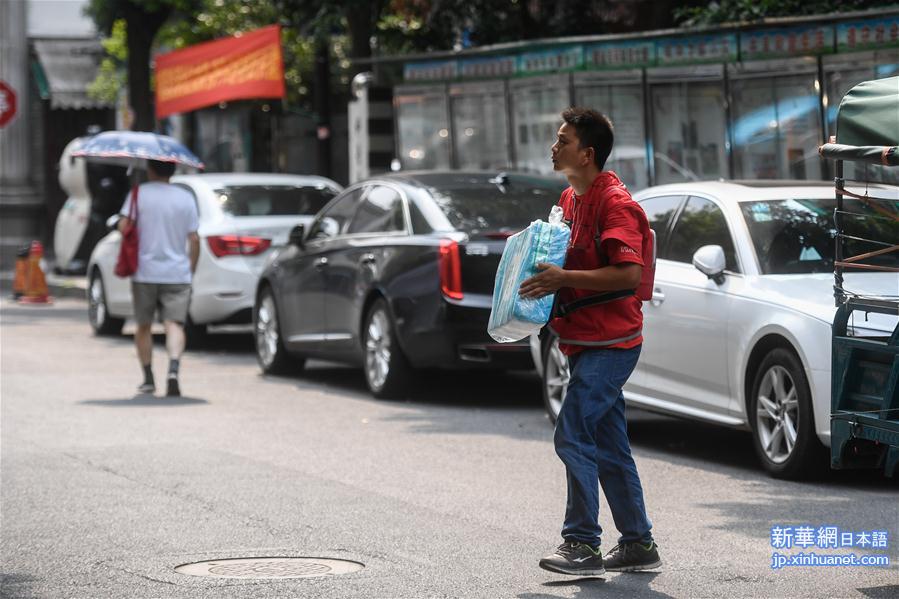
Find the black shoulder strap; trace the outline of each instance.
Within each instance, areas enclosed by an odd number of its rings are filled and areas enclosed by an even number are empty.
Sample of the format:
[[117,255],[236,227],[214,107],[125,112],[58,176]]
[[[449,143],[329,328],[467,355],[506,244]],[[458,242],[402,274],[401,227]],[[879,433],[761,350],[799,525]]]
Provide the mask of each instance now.
[[635,289],[628,289],[616,291],[599,293],[581,298],[567,303],[559,303],[557,295],[553,312],[555,316],[563,317],[579,309],[595,305],[607,303],[635,295]]

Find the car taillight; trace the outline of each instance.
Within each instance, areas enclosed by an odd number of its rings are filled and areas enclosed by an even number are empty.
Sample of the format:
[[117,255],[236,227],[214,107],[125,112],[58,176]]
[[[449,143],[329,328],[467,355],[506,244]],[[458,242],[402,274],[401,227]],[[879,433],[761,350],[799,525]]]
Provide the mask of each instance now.
[[441,288],[442,293],[447,297],[452,299],[461,300],[463,296],[461,278],[461,265],[458,242],[450,240],[441,240],[439,248],[439,268]]
[[206,238],[210,249],[216,257],[221,257],[231,255],[257,255],[263,252],[270,247],[271,243],[270,239],[249,236],[231,235],[223,235],[219,236],[210,236]]

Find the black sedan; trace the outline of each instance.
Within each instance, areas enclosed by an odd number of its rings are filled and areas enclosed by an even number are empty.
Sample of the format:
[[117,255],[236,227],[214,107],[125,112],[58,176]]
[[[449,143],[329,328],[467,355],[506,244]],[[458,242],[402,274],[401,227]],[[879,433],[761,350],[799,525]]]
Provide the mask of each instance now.
[[254,311],[255,343],[258,361],[265,373],[289,372],[301,368],[307,357],[363,365],[369,388],[376,397],[394,397],[405,392],[415,369],[435,367],[517,369],[534,367],[527,343],[497,344],[486,334],[496,270],[507,237],[539,218],[545,219],[566,184],[560,179],[517,173],[454,172],[395,173],[363,181],[348,188],[321,210],[310,225],[293,229],[290,243],[268,264],[259,281]]

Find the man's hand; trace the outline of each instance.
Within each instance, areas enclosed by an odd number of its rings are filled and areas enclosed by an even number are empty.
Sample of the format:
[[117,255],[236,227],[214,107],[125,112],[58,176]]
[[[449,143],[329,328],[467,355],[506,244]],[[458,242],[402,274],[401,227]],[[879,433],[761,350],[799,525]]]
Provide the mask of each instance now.
[[553,293],[563,287],[569,286],[567,282],[567,271],[557,266],[546,263],[540,263],[536,266],[541,272],[534,276],[529,278],[522,282],[519,291],[520,297],[535,298],[539,298]]

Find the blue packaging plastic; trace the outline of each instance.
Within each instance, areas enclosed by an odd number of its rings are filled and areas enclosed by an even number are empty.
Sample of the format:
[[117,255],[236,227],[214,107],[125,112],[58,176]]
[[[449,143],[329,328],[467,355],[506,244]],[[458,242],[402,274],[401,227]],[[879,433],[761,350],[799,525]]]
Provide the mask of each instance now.
[[535,220],[524,230],[508,238],[497,271],[488,328],[489,335],[498,342],[505,343],[520,340],[539,330],[549,319],[553,302],[553,294],[540,298],[524,298],[519,295],[519,287],[524,280],[538,273],[537,263],[548,263],[563,267],[570,235],[569,227],[562,222],[562,209],[556,205],[550,213],[549,222]]

